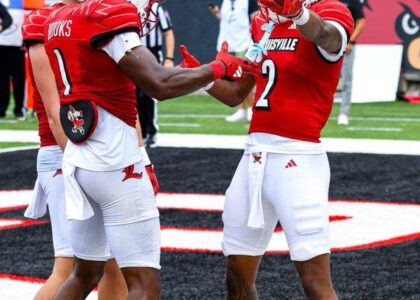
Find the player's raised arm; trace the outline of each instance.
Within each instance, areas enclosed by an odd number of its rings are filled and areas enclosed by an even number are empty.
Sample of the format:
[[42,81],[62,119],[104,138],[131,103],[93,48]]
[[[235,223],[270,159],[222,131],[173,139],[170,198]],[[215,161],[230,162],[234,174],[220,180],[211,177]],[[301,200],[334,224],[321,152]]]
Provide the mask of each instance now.
[[[305,6],[317,1],[311,0],[286,0],[282,1],[270,0],[259,0],[260,10],[271,18],[276,17],[280,20],[285,19],[293,20],[303,37],[312,42],[324,50],[329,53],[337,54],[344,51],[348,38],[353,30],[353,20],[349,11],[344,5],[335,3],[332,6],[330,2],[320,2],[315,9],[310,10]],[[272,12],[270,16],[269,10]]]
[[172,98],[187,94],[197,90],[220,78],[227,78],[242,77],[244,72],[251,72],[256,71],[248,66],[246,60],[240,59],[230,55],[218,55],[215,60],[205,65],[195,68],[190,69],[180,68],[165,68],[158,64],[156,60],[149,50],[144,47],[139,46],[128,51],[118,62],[119,67],[140,87],[149,95],[160,100]]

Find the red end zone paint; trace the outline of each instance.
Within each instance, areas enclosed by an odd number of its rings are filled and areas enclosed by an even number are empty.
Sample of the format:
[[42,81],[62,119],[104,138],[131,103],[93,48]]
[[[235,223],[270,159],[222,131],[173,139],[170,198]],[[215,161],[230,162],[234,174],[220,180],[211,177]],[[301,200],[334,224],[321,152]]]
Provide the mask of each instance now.
[[[420,203],[414,203],[357,200],[356,200],[329,200],[331,243],[333,251],[345,251],[372,248],[395,244],[417,239],[420,239]],[[162,251],[221,253],[222,228],[185,227],[162,226]],[[160,209],[179,210],[177,211],[220,213],[224,205],[224,195],[210,194],[163,193],[159,193],[157,202]],[[27,190],[25,191],[0,191],[0,212],[24,208],[23,203],[28,203],[32,192]],[[287,253],[287,243],[284,233],[281,228],[276,228],[266,253]],[[46,221],[39,221],[27,220],[22,218],[21,220],[0,218],[0,229],[7,229],[42,224]]]
[[10,274],[0,273],[0,279],[8,279],[18,281],[34,283],[40,283],[42,284],[46,282],[46,280],[44,279],[32,277],[26,276],[16,275]]

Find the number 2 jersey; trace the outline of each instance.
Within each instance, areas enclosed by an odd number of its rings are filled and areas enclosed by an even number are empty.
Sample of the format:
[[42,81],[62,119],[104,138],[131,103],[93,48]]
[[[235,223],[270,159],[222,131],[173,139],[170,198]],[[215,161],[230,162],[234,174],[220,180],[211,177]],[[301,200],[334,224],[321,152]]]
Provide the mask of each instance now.
[[[319,143],[320,133],[328,119],[332,108],[334,93],[338,83],[346,42],[353,32],[353,20],[349,11],[343,4],[334,0],[321,0],[311,5],[309,9],[318,14],[324,21],[329,22],[338,28],[343,36],[343,44],[339,55],[332,55],[303,38],[293,22],[288,22],[276,24],[265,47],[267,54],[262,63],[262,70],[263,76],[256,79],[255,105],[250,126],[249,133],[265,133],[295,140]],[[264,34],[266,21],[258,14],[251,23],[251,32],[254,41],[258,43]]]
[[139,151],[137,133],[135,128],[137,113],[136,107],[135,86],[120,68],[114,59],[107,54],[106,49],[116,36],[121,36],[125,34],[138,34],[140,25],[140,19],[135,6],[125,0],[88,0],[83,2],[65,6],[54,11],[50,16],[44,27],[45,38],[45,46],[57,83],[60,96],[60,104],[64,105],[82,100],[89,100],[95,102],[98,108],[98,119],[96,129],[90,138],[78,146],[69,141],[62,160],[77,167],[95,171],[110,171],[125,167],[141,160],[141,155]]

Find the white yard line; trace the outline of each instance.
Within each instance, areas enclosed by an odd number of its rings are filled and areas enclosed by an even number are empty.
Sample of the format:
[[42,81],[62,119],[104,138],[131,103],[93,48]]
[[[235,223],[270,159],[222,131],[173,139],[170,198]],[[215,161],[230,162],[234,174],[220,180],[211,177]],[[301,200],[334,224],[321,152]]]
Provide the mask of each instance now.
[[349,131],[369,131],[386,132],[400,132],[403,130],[400,128],[395,128],[377,127],[346,127],[346,130]]
[[[399,117],[349,117],[350,121],[362,121],[381,122],[411,122],[420,123],[420,116],[419,118]],[[337,120],[337,117],[331,117],[328,119],[333,120]]]
[[194,118],[213,119],[224,119],[224,118],[229,115],[217,114],[167,114],[159,113],[158,117],[161,118]]
[[[330,138],[324,138],[322,140],[327,152],[347,153],[391,154],[410,155],[420,155],[420,141],[390,140],[362,139]],[[229,149],[243,149],[246,141],[246,135],[241,136],[235,135],[221,135],[199,134],[169,134],[159,133],[157,139],[157,146],[162,147],[208,148]],[[37,131],[22,131],[0,130],[0,142],[38,142]]]
[[167,123],[159,122],[159,126],[166,127],[189,127],[196,128],[201,127],[201,125],[196,123]]
[[[358,121],[381,122],[407,122],[420,123],[420,117],[416,118],[414,117],[350,117],[350,121]],[[170,114],[160,113],[159,116],[161,118],[193,118],[214,119],[224,119],[229,114],[174,114]],[[337,120],[337,117],[330,117],[330,120]]]

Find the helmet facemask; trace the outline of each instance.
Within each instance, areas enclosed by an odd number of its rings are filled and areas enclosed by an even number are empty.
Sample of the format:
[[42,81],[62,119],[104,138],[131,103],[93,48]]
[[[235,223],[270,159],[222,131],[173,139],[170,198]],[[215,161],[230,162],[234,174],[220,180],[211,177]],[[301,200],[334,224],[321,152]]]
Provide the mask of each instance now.
[[[158,4],[161,1],[157,0],[130,0],[131,3],[137,7],[138,12],[140,19],[140,36],[144,36],[154,29],[158,22],[158,17],[156,11],[158,11],[153,9],[153,6]],[[150,24],[147,29],[146,28],[146,24]]]

